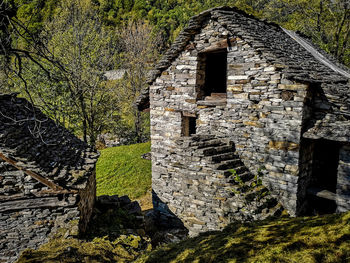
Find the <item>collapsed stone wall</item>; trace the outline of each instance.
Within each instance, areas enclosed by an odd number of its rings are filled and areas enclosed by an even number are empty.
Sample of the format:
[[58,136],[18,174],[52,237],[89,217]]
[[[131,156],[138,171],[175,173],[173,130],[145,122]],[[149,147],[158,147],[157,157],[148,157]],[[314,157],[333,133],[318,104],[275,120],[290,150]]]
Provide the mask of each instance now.
[[87,182],[77,193],[71,194],[43,194],[49,189],[27,175],[4,162],[0,160],[0,262],[12,262],[16,260],[22,250],[29,248],[37,248],[44,243],[59,230],[66,236],[77,235],[86,229],[86,225],[91,215],[95,198],[96,190],[95,173],[89,173]]
[[[252,48],[247,41],[231,34],[215,21],[207,21],[201,32],[195,36],[193,40],[172,64],[153,84],[150,88],[152,155],[152,179],[153,189],[159,198],[172,209],[180,219],[185,217],[181,212],[183,207],[191,207],[192,217],[201,218],[208,229],[219,228],[211,225],[205,206],[199,207],[196,203],[203,202],[207,204],[216,202],[213,193],[213,187],[210,183],[205,189],[199,189],[193,185],[202,185],[201,178],[190,169],[191,164],[198,162],[198,158],[193,151],[185,151],[184,147],[179,147],[177,139],[182,137],[182,121],[184,116],[197,116],[196,135],[212,135],[217,138],[225,138],[233,142],[238,157],[253,175],[265,167],[263,181],[293,216],[297,213],[297,204],[300,140],[303,123],[302,117],[304,100],[307,96],[308,85],[296,83],[286,79],[282,73],[283,65],[269,63],[268,55]],[[227,89],[226,100],[219,103],[204,101],[197,97],[204,80],[203,68],[199,53],[220,48],[224,40],[230,41],[227,56]],[[180,173],[172,160],[177,155],[189,161]],[[215,210],[215,216],[227,215],[227,206],[213,206],[210,211]],[[208,179],[215,180],[215,175],[204,165],[200,171]],[[180,185],[191,177],[189,185],[194,186],[192,191],[185,191]],[[230,187],[220,189],[228,194]],[[235,199],[230,200],[234,206]],[[204,196],[207,200],[201,200]]]

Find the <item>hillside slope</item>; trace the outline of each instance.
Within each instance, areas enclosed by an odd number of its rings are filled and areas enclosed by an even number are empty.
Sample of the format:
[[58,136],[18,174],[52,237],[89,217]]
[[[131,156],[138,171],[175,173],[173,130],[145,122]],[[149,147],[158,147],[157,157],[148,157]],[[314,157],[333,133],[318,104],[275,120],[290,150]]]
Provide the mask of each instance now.
[[151,162],[141,158],[141,155],[150,152],[150,142],[144,143],[108,148],[101,151],[101,155],[97,164],[96,170],[97,190],[97,195],[120,195],[118,196],[127,195],[132,199],[138,198],[146,194],[151,188]]
[[221,232],[207,232],[197,237],[186,240],[179,243],[166,246],[160,248],[147,255],[145,255],[136,262],[140,263],[181,262],[216,262],[293,262],[297,263],[326,262],[332,263],[339,262],[350,262],[350,213],[345,214],[331,215],[319,217],[287,218],[283,218],[246,224],[232,224]]
[[151,252],[147,252],[150,248],[142,238],[134,236],[119,238],[115,240],[108,240],[108,237],[96,238],[91,241],[74,239],[54,239],[37,250],[26,250],[17,262],[24,263],[34,262],[38,263],[55,262],[94,262],[98,263],[109,262],[165,263],[192,262],[202,263],[241,262],[247,262],[273,263],[277,262],[314,263],[318,262],[341,263],[350,262],[350,212],[339,215],[331,215],[320,217],[288,218],[282,218],[247,224],[232,224],[222,231],[204,233],[195,238],[188,239],[179,243],[161,247]]

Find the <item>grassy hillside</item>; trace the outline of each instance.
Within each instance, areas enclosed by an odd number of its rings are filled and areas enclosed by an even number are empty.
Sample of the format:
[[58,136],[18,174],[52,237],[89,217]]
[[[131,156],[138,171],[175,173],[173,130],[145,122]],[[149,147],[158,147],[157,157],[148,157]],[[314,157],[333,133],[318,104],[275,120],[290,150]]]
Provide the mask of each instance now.
[[150,142],[146,143],[123,146],[108,148],[101,151],[101,155],[97,164],[96,170],[97,188],[97,195],[127,195],[132,199],[138,198],[146,194],[151,188],[151,161],[142,159],[141,155],[150,151]]
[[266,263],[285,262],[306,263],[327,262],[331,263],[340,262],[350,262],[350,213],[339,215],[331,215],[320,217],[290,218],[283,218],[275,220],[270,220],[248,224],[233,224],[228,227],[222,232],[211,232],[205,233],[195,238],[189,239],[179,243],[160,248],[145,256],[138,260],[137,263],[186,262],[208,263],[211,262],[257,262]]
[[126,236],[111,240],[106,237],[102,238],[98,237],[91,241],[87,240],[67,239],[54,239],[37,250],[26,250],[19,259],[17,263],[78,262],[92,262],[101,263],[106,262],[173,263],[189,262],[202,263],[221,263],[225,262],[238,263],[246,262],[273,263],[280,262],[287,263],[317,263],[321,262],[330,263],[350,263],[350,212],[340,215],[331,215],[320,217],[288,218],[283,218],[248,224],[232,224],[221,232],[207,232],[197,237],[186,240],[179,243],[161,247],[151,252],[146,252],[151,249],[148,241],[136,236]]

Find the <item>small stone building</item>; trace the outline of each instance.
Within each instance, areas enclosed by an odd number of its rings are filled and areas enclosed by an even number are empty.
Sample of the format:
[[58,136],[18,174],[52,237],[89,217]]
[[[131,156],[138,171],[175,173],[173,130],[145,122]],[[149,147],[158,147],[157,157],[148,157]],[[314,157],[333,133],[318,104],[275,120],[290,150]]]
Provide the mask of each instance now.
[[346,211],[350,209],[350,74],[346,67],[338,64],[326,54],[298,35],[275,24],[260,20],[234,8],[222,7],[206,11],[192,18],[189,23],[149,76],[149,87],[143,91],[137,102],[140,111],[150,107],[152,151],[152,180],[155,206],[157,210],[168,209],[184,222],[192,234],[207,230],[217,229],[236,219],[245,220],[260,219],[259,212],[254,213],[247,206],[252,205],[259,210],[259,204],[244,203],[233,190],[237,184],[237,175],[242,178],[263,173],[262,182],[291,215],[321,214]]
[[85,231],[92,212],[96,194],[95,165],[99,154],[64,128],[58,125],[26,100],[22,98],[18,98],[16,94],[0,94],[0,262],[12,262],[17,258],[20,252],[26,248],[35,248],[44,243],[59,229],[64,236],[76,235]]

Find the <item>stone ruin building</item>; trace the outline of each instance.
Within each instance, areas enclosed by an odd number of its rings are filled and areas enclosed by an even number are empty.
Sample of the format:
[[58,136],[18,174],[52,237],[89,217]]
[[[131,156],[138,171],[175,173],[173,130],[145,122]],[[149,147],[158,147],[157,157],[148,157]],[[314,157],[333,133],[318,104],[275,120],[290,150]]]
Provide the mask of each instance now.
[[92,212],[96,194],[95,165],[99,154],[62,127],[46,116],[26,100],[22,98],[18,98],[16,94],[0,94],[0,262],[11,262],[17,259],[20,252],[26,248],[36,248],[47,241],[50,236],[56,233],[58,229],[66,231],[61,234],[65,236],[73,236],[85,231]]
[[[189,23],[149,76],[149,87],[142,92],[137,102],[140,111],[150,107],[152,152],[152,181],[155,208],[164,213],[169,212],[181,219],[192,235],[209,230],[220,229],[232,220],[248,220],[261,219],[274,213],[278,205],[272,203],[278,200],[291,216],[350,211],[350,75],[346,67],[338,64],[328,55],[297,34],[272,23],[260,20],[235,8],[221,7],[206,11],[192,18]],[[262,182],[269,190],[269,195],[258,198],[249,198],[250,192],[237,192],[242,182],[249,185],[257,174],[262,174]]]

